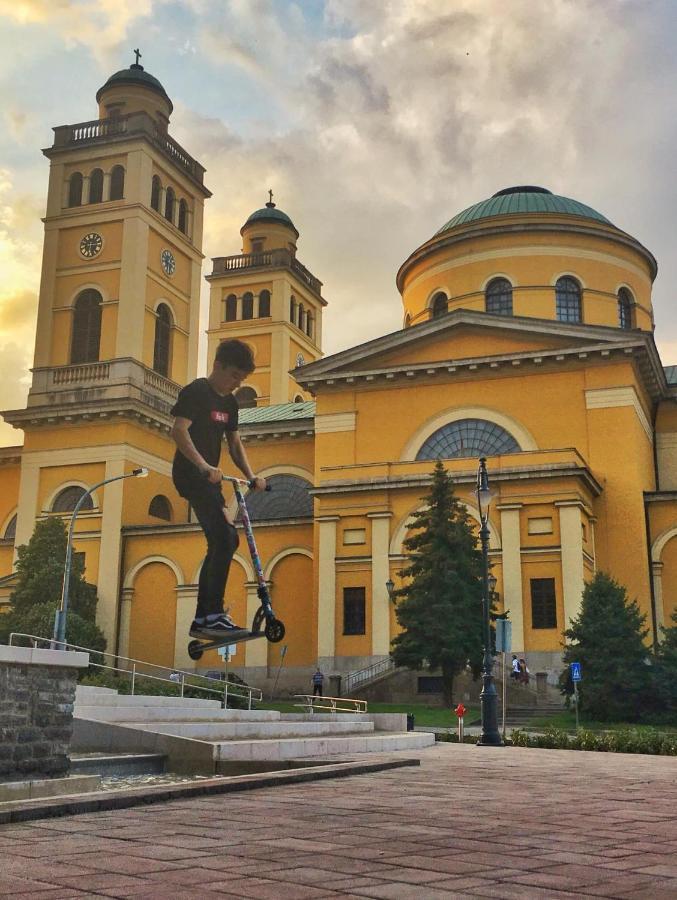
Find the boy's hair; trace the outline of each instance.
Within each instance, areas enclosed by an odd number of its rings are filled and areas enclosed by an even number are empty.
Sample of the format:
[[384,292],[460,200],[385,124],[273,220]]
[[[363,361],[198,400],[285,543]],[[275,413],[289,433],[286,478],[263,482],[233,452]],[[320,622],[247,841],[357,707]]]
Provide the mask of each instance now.
[[252,352],[249,346],[245,343],[236,339],[229,339],[220,343],[215,354],[215,362],[219,362],[222,367],[228,366],[232,366],[249,374],[255,370],[255,365]]

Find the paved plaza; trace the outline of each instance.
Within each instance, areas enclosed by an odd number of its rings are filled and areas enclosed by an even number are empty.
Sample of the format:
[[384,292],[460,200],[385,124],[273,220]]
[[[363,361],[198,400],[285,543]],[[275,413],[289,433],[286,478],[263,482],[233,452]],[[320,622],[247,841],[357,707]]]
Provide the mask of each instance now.
[[110,897],[117,898],[261,898],[267,900],[343,897],[401,898],[482,897],[556,898],[563,897],[677,898],[677,758],[507,748],[493,749],[445,744],[419,752],[421,766],[340,779],[262,789],[0,827],[0,895],[30,898]]

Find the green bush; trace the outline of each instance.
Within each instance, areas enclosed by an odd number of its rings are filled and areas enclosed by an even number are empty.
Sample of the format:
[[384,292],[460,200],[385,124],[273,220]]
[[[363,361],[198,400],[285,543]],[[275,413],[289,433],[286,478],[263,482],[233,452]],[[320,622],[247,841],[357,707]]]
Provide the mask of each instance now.
[[582,729],[573,735],[558,729],[548,728],[543,733],[533,734],[517,729],[512,731],[512,742],[514,746],[607,752],[634,753],[660,755],[677,755],[677,735],[634,729],[598,732]]

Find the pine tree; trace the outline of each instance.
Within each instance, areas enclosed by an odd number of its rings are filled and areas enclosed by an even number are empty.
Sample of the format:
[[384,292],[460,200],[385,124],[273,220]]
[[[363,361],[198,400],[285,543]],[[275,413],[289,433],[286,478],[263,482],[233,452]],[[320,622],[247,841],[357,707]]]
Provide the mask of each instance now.
[[414,533],[404,541],[404,546],[409,555],[409,563],[400,573],[409,583],[395,593],[397,621],[404,630],[393,639],[391,655],[396,666],[419,670],[425,668],[442,671],[444,701],[448,707],[453,702],[453,680],[469,663],[475,672],[480,670],[482,655],[482,557],[466,510],[454,494],[451,479],[438,459],[433,475],[431,490],[425,498],[427,507],[413,514],[411,529]]
[[580,710],[590,718],[602,721],[636,721],[651,706],[651,670],[647,663],[649,651],[644,642],[648,632],[645,626],[646,617],[641,613],[635,601],[629,602],[626,589],[605,573],[599,571],[584,589],[580,613],[565,634],[570,643],[565,647],[564,660],[567,664],[581,662],[582,680],[579,684]]
[[[52,637],[55,613],[61,599],[67,541],[67,531],[62,518],[54,517],[37,523],[29,544],[18,547],[17,584],[10,598],[10,610],[0,618],[0,640],[6,641],[12,631],[48,638]],[[105,650],[106,642],[102,633],[95,623],[97,596],[95,587],[84,580],[84,566],[80,557],[73,555],[69,591],[69,608],[66,625],[66,639],[71,643],[96,650]]]
[[656,688],[663,712],[677,712],[677,609],[671,616],[673,625],[662,628],[663,638],[658,648],[655,661],[655,670]]

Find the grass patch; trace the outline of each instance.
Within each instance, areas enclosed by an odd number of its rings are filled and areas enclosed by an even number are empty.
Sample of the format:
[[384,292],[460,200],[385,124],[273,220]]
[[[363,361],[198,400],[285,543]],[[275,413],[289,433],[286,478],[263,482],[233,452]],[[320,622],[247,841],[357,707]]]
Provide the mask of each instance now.
[[[423,704],[411,703],[400,703],[394,704],[386,703],[368,702],[368,713],[405,713],[414,715],[416,727],[435,727],[456,728],[458,720],[456,714],[451,710],[440,707],[431,707]],[[280,712],[302,712],[300,708],[295,705],[295,701],[265,701],[256,708],[276,710]],[[467,707],[468,711],[465,716],[466,724],[479,718],[479,707]]]

